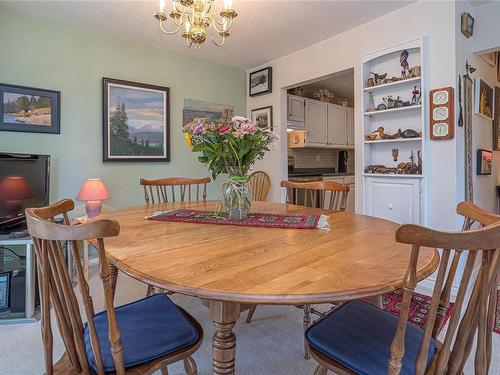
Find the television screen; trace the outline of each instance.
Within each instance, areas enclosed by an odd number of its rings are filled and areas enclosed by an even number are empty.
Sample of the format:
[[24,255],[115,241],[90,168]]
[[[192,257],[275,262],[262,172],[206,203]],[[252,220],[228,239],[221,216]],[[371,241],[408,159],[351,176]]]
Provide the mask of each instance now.
[[14,226],[21,224],[24,220],[25,216],[24,211],[26,207],[40,207],[48,204],[49,196],[49,173],[50,157],[46,155],[39,155],[17,154],[0,153],[0,231],[7,231]]

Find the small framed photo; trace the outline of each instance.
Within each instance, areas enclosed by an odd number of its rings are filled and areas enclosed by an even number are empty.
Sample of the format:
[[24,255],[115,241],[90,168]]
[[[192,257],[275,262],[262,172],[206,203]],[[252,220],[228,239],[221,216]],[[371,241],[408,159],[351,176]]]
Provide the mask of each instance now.
[[50,90],[6,84],[0,84],[0,130],[4,131],[23,132],[43,133],[60,134],[60,103],[61,93],[58,91]]
[[273,128],[273,110],[272,106],[268,106],[266,107],[259,108],[251,111],[251,121],[255,123],[259,128],[269,128],[272,132]]
[[474,19],[468,12],[464,12],[463,14],[462,12],[461,26],[461,30],[464,35],[468,38],[472,37],[474,29],[474,24],[475,20]]
[[474,83],[475,89],[474,112],[477,114],[490,120],[493,120],[493,116],[494,94],[493,88],[488,85],[482,78],[476,77]]
[[170,134],[169,136],[170,122],[170,115],[169,88],[165,87],[113,79],[103,77],[103,162],[117,161],[138,162],[170,162]]
[[272,67],[268,67],[249,74],[249,96],[254,96],[271,93],[272,91]]
[[493,153],[493,152],[489,150],[479,149],[477,151],[477,175],[491,175],[492,171]]
[[1,273],[0,274],[0,311],[3,311],[9,309],[10,305],[10,283],[11,273],[9,272],[3,272]]

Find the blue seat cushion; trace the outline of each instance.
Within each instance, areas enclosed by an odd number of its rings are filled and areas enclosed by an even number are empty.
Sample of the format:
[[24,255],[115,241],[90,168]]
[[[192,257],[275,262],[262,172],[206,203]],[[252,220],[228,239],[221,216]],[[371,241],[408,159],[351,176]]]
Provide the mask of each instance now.
[[[125,368],[145,363],[183,348],[189,346],[198,340],[198,332],[173,302],[165,294],[157,294],[116,308],[115,309],[117,320],[121,335],[121,341],[123,346],[124,364]],[[100,345],[102,358],[105,372],[111,372],[116,369],[112,358],[108,336],[108,313],[104,311],[94,315],[93,319]],[[97,372],[97,368],[94,354],[91,348],[89,325],[85,323],[84,337],[88,359],[93,370]]]
[[[390,348],[397,329],[398,317],[393,314],[361,301],[352,301],[344,304],[310,327],[306,332],[306,339],[310,346],[340,364],[361,375],[387,375],[388,363],[390,357]],[[423,330],[407,322],[405,341],[405,351],[401,375],[408,375],[414,374],[416,360],[423,337]],[[429,366],[436,351],[436,342],[431,338],[427,367]]]

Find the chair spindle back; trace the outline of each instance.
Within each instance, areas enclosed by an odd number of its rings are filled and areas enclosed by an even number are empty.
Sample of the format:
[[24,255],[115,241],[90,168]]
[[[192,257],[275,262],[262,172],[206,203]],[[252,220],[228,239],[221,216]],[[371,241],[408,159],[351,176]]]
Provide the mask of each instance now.
[[[393,375],[400,374],[404,352],[404,341],[406,325],[411,297],[416,285],[416,270],[420,246],[442,249],[430,308],[416,364],[415,375],[422,375],[426,372],[428,349],[431,338],[436,339],[442,324],[446,309],[448,308],[451,288],[456,275],[457,267],[461,257],[466,255],[465,268],[461,277],[454,307],[443,343],[433,361],[430,373],[438,375],[450,374],[457,375],[461,373],[472,349],[472,343],[477,335],[477,347],[475,355],[475,364],[476,374],[487,374],[491,357],[491,331],[496,300],[496,288],[499,269],[500,241],[500,216],[489,213],[468,202],[458,204],[457,212],[465,217],[464,231],[454,233],[437,231],[415,225],[401,225],[396,232],[396,240],[401,243],[412,245],[409,267],[405,276],[403,298],[397,331],[392,343],[388,374]],[[476,277],[473,273],[476,259],[480,259],[480,268]],[[466,301],[467,289],[472,281],[473,289],[470,298]],[[470,229],[475,221],[482,227],[478,229]],[[462,314],[464,305],[466,311]]]
[[338,183],[331,181],[299,182],[285,181],[281,181],[281,186],[287,188],[287,203],[292,204],[299,204],[307,207],[324,208],[334,212],[345,211],[347,201],[347,197],[350,189],[348,185]]
[[270,189],[271,181],[270,176],[266,172],[262,171],[255,171],[250,175],[249,182],[251,187],[252,201],[266,201]]
[[[104,295],[109,324],[109,337],[112,355],[115,365],[117,374],[124,375],[123,349],[120,338],[120,332],[116,319],[113,302],[112,280],[110,268],[105,253],[104,238],[117,236],[120,230],[119,225],[115,220],[103,219],[77,225],[70,225],[68,214],[74,207],[73,201],[66,199],[48,207],[26,209],[28,230],[33,240],[37,263],[42,315],[41,328],[44,347],[46,374],[53,375],[53,336],[50,315],[50,306],[54,308],[58,328],[66,349],[66,354],[75,373],[88,374],[92,373],[87,357],[84,340],[84,327],[77,300],[72,284],[71,278],[65,263],[62,242],[71,242],[71,249],[86,317],[89,327],[91,344],[99,375],[104,374],[101,351],[93,319],[95,313],[93,303],[80,261],[78,241],[95,240],[99,258],[99,272],[104,290]],[[64,224],[54,223],[54,217],[63,215]]]
[[180,202],[189,201],[205,201],[207,197],[207,185],[210,181],[209,177],[196,179],[186,178],[180,178],[175,177],[171,178],[168,178],[149,180],[141,178],[139,184],[143,186],[144,190],[146,204],[155,204],[180,201]]

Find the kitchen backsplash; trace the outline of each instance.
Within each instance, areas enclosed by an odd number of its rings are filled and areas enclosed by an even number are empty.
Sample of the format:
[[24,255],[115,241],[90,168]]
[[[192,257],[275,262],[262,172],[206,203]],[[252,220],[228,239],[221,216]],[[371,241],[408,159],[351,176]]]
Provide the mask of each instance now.
[[[335,149],[311,148],[289,148],[288,153],[289,156],[293,156],[295,164],[295,168],[329,168],[334,167],[337,171],[338,165],[338,152],[341,150]],[[354,150],[348,150],[348,161],[347,163],[348,173],[354,173]]]

